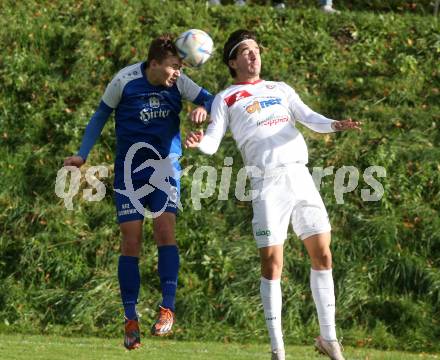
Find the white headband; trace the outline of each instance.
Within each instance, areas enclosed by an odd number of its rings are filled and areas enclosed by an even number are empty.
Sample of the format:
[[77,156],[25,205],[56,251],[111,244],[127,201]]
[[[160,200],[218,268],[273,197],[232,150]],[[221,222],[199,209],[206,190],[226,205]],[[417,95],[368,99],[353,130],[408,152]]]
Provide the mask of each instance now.
[[249,41],[256,41],[252,39],[245,39],[238,43],[233,47],[232,48],[229,53],[228,58],[229,60],[231,56],[235,49],[243,43]]

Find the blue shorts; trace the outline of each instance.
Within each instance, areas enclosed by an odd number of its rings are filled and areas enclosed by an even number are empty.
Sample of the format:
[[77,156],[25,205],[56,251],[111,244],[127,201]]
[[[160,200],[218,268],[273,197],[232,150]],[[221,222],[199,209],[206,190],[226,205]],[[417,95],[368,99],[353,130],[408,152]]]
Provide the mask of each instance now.
[[132,178],[129,184],[125,183],[124,178],[115,172],[114,190],[114,194],[118,223],[122,223],[135,220],[143,220],[145,216],[154,218],[165,212],[177,213],[179,199],[180,197],[180,180],[172,177],[162,179],[158,182],[152,175],[152,171],[144,172],[142,177]]

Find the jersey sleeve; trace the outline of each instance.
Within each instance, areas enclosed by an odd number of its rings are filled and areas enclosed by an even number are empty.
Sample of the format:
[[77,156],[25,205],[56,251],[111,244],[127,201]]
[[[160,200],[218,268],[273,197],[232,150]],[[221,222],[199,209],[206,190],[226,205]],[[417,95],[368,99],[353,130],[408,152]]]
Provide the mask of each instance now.
[[197,105],[203,105],[209,113],[211,110],[211,108],[214,97],[210,92],[203,88],[198,85],[187,76],[185,74],[181,74],[177,80],[177,86],[183,98],[192,102]]
[[77,154],[79,156],[86,160],[89,153],[92,148],[96,142],[100,135],[104,126],[113,110],[113,109],[109,107],[102,101],[101,101],[97,109],[91,118],[86,128],[82,141],[81,146]]
[[119,76],[119,72],[111,81],[107,86],[101,100],[109,107],[113,109],[115,109],[118,105],[121,99],[123,88],[121,79]]
[[293,115],[294,119],[314,131],[321,133],[328,133],[336,131],[332,128],[332,124],[335,120],[330,119],[320,114],[315,112],[310,108],[302,101],[297,93],[291,87],[286,84],[284,84],[287,93],[289,105],[289,109]]
[[221,96],[216,95],[212,104],[211,115],[211,121],[207,128],[206,132],[202,140],[199,144],[199,149],[204,153],[210,155],[214,154],[217,151],[221,141],[227,129],[229,123],[229,119],[228,110],[226,104]]

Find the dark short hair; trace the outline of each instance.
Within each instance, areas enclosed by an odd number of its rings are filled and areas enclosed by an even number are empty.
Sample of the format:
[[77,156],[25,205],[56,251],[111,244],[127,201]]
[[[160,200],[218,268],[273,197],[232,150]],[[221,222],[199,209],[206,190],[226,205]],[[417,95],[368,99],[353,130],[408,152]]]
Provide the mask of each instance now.
[[230,54],[231,50],[240,42],[248,39],[253,40],[257,42],[256,36],[254,32],[244,29],[240,29],[233,32],[229,37],[224,46],[223,51],[223,61],[228,67],[230,73],[232,77],[236,77],[236,71],[229,66],[229,60],[236,58],[238,53],[238,47],[234,49],[234,51]]
[[163,34],[152,41],[150,45],[146,62],[146,65],[148,68],[152,60],[156,60],[157,62],[162,63],[167,57],[172,56],[178,56],[177,48],[176,47],[173,38],[171,34]]

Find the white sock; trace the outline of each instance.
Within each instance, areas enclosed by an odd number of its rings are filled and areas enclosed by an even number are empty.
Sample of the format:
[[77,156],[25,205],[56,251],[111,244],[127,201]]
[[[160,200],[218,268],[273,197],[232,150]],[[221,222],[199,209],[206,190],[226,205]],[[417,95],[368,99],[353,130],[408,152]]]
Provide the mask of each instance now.
[[337,340],[336,334],[335,317],[335,299],[333,278],[331,269],[327,270],[315,270],[311,269],[310,284],[314,301],[316,306],[320,328],[320,334],[323,339],[328,341]]
[[282,296],[280,283],[280,279],[273,280],[269,280],[261,276],[260,293],[263,305],[266,323],[271,341],[272,350],[280,349],[284,349],[284,345],[283,338],[281,320],[282,300]]

